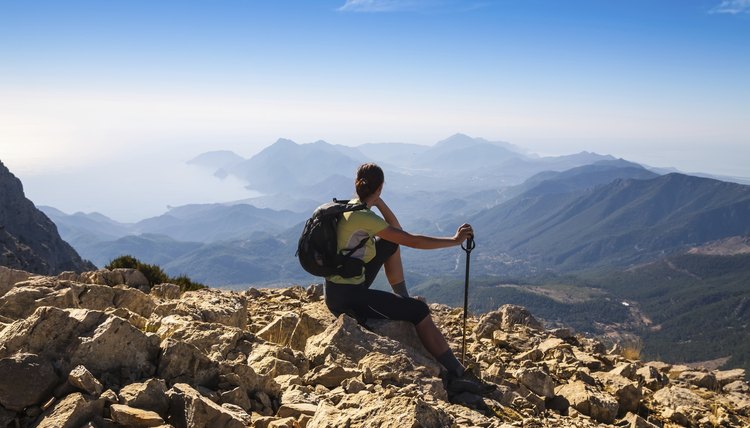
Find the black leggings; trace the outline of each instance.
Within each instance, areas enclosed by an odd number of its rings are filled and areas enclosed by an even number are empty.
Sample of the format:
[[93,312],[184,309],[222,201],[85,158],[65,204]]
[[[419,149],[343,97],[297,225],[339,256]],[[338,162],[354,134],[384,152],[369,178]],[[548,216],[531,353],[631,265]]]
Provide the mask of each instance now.
[[397,244],[376,237],[376,256],[369,262],[365,264],[365,281],[361,284],[337,284],[326,280],[325,287],[325,302],[330,311],[336,316],[346,313],[362,324],[369,318],[376,319],[402,320],[417,324],[430,314],[429,307],[422,301],[388,292],[369,289],[383,264],[398,248]]

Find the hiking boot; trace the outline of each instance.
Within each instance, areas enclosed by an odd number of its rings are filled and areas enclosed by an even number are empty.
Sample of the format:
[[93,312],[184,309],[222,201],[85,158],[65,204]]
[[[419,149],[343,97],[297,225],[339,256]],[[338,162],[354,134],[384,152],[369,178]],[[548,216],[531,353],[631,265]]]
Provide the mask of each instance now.
[[459,394],[465,392],[481,395],[487,394],[495,390],[497,387],[493,384],[485,382],[472,373],[470,370],[466,370],[462,376],[456,376],[449,373],[447,379],[447,390],[450,395]]

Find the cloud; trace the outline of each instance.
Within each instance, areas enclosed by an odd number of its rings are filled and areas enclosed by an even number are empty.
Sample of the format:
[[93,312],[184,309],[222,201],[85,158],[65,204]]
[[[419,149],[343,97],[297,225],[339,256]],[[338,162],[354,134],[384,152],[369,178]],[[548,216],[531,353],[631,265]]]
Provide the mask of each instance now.
[[710,13],[715,13],[730,14],[734,15],[742,13],[750,13],[750,0],[722,0],[721,3],[710,10]]

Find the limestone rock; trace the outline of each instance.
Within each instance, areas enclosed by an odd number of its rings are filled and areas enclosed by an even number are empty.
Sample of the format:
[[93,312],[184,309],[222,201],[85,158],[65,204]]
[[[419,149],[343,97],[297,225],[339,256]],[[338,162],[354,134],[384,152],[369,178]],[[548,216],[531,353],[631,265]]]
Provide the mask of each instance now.
[[199,392],[188,385],[183,383],[177,383],[167,393],[170,403],[170,423],[176,428],[197,428],[201,427],[224,428],[245,428],[245,424],[243,420],[235,414],[220,406],[203,396]]
[[36,427],[39,428],[78,428],[86,422],[91,420],[96,416],[101,415],[103,408],[103,401],[97,400],[90,400],[80,393],[74,393],[66,397],[45,412],[41,420]]
[[191,321],[179,316],[170,316],[163,319],[157,333],[162,340],[170,339],[187,343],[195,346],[204,354],[214,360],[220,361],[226,359],[237,347],[238,343],[246,337],[241,329],[216,323],[211,323]]
[[235,405],[246,411],[250,409],[252,405],[247,393],[242,387],[237,387],[229,391],[224,392],[220,394],[222,404],[223,403],[227,403]]
[[151,287],[150,294],[155,297],[161,299],[168,300],[172,300],[179,299],[181,294],[181,290],[179,285],[168,283],[161,283],[163,284],[158,284]]
[[155,412],[165,418],[167,414],[169,403],[166,395],[167,389],[166,382],[162,379],[153,378],[144,382],[129,384],[121,389],[119,395],[119,403],[128,406]]
[[576,381],[571,383],[561,386],[556,389],[556,394],[562,396],[567,399],[571,406],[583,414],[591,417],[595,420],[604,423],[609,423],[613,422],[618,412],[618,404],[617,400],[609,395],[596,390],[582,381]]
[[313,385],[317,384],[322,385],[328,388],[334,388],[338,386],[346,379],[358,376],[362,373],[356,370],[346,369],[337,365],[322,365],[317,367],[307,374],[305,378],[307,383]]
[[136,428],[147,427],[156,427],[164,425],[164,421],[157,413],[128,406],[127,405],[113,404],[110,408],[111,417],[114,422],[123,426]]
[[527,309],[523,307],[514,305],[507,304],[500,307],[500,313],[502,317],[502,321],[500,327],[504,330],[508,331],[515,325],[522,325],[538,330],[542,330],[543,326],[539,321],[535,319]]
[[649,365],[645,365],[636,371],[636,376],[640,378],[645,386],[653,391],[657,391],[665,386],[669,383],[669,379],[667,375],[658,370],[654,367]]
[[59,379],[51,363],[35,354],[19,353],[6,358],[0,359],[0,405],[9,410],[20,412],[27,407],[40,404],[47,398],[58,383]]
[[528,368],[530,369],[521,368],[515,375],[518,381],[524,385],[536,394],[543,397],[552,398],[555,394],[554,390],[555,386],[554,380],[546,373],[540,369],[536,368]]
[[73,386],[90,395],[99,396],[103,391],[103,386],[95,376],[83,365],[78,365],[68,374],[68,382]]
[[21,270],[12,269],[5,266],[0,266],[0,296],[2,296],[12,289],[16,283],[27,280],[32,274]]
[[435,428],[443,428],[451,425],[450,418],[444,411],[431,406],[419,399],[408,397],[395,397],[384,400],[376,395],[363,393],[345,397],[336,407],[323,403],[319,406],[314,417],[307,423],[307,428],[342,428],[346,427],[355,428],[373,427],[392,428],[414,427]]
[[302,415],[314,416],[317,410],[318,406],[311,404],[303,404],[305,403],[297,404],[293,403],[291,404],[285,404],[281,406],[277,412],[276,416],[280,418],[292,417],[296,419],[297,418]]
[[619,414],[623,415],[629,412],[637,412],[641,401],[643,397],[642,391],[640,387],[629,379],[618,374],[618,370],[605,373],[595,373],[594,377],[601,382],[604,386],[605,391],[614,396],[617,400],[619,408]]
[[312,317],[305,312],[299,314],[291,312],[287,312],[279,316],[267,326],[257,333],[257,335],[269,341],[280,345],[287,346],[295,350],[304,351],[308,339],[312,336],[319,334],[325,330],[325,326],[317,319]]
[[204,289],[200,290],[185,292],[175,305],[159,305],[155,311],[162,316],[171,314],[188,316],[197,321],[220,324],[241,329],[246,328],[248,320],[247,311],[247,298],[241,294],[234,292],[223,292],[219,290]]
[[726,386],[726,385],[736,381],[741,381],[745,379],[745,373],[746,373],[744,369],[733,369],[731,370],[715,371],[714,374],[717,380],[722,387]]
[[215,386],[218,382],[219,371],[216,363],[212,361],[195,346],[184,342],[171,339],[168,339],[161,344],[162,349],[157,372],[159,377],[164,379],[170,385],[177,383],[186,383],[196,385],[210,386]]
[[714,374],[700,371],[683,371],[677,377],[677,379],[699,387],[711,390],[718,390],[721,386]]

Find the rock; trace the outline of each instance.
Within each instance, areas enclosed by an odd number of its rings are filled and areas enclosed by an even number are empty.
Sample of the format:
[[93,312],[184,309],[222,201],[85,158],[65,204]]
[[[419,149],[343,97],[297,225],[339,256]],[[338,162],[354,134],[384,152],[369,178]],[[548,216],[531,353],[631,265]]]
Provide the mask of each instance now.
[[298,367],[291,362],[271,356],[267,356],[260,361],[251,363],[251,365],[258,373],[275,378],[276,377],[284,375],[300,375],[300,371]]
[[600,392],[583,382],[576,381],[571,383],[561,386],[556,389],[556,394],[562,396],[567,399],[571,406],[583,414],[589,416],[598,422],[607,423],[612,423],[617,415],[618,411],[618,403],[616,399],[607,394]]
[[[167,306],[172,313],[158,313],[158,315],[186,315],[197,321],[220,324],[241,329],[246,329],[248,320],[247,311],[247,298],[239,293],[208,289],[185,292],[175,306]],[[154,311],[159,312],[161,305]]]
[[723,390],[727,392],[732,392],[738,394],[746,394],[750,395],[750,385],[746,382],[742,380],[738,380],[728,384],[724,386]]
[[224,392],[220,394],[220,400],[222,404],[227,403],[235,405],[241,408],[242,410],[247,411],[251,408],[251,403],[250,399],[248,395],[244,389],[240,387],[237,387],[229,391]]
[[659,409],[663,418],[685,426],[692,424],[692,421],[703,417],[708,411],[702,399],[696,394],[689,389],[674,385],[661,389],[652,395],[651,399]]
[[239,342],[246,337],[241,329],[216,323],[190,321],[183,317],[171,316],[163,319],[157,333],[162,340],[170,339],[193,345],[208,357],[216,361],[221,361],[227,358],[231,352],[235,350]]
[[257,333],[257,335],[271,342],[297,350],[304,351],[308,337],[319,334],[325,330],[324,325],[304,312],[300,314],[288,312],[279,316],[268,325]]
[[260,391],[271,396],[276,396],[280,395],[280,388],[273,378],[256,373],[252,367],[244,364],[232,362],[221,362],[219,366],[220,381],[222,385],[226,384],[231,386],[229,389],[236,387],[240,387],[249,394],[253,392]]
[[[356,428],[373,427],[394,428],[407,427],[442,428],[451,426],[451,418],[443,410],[431,406],[419,399],[410,397],[395,397],[384,399],[375,394],[358,394],[345,397],[336,407],[322,402],[314,416],[307,424],[307,428]],[[394,418],[394,414],[399,416]]]
[[291,417],[296,419],[302,415],[314,416],[316,412],[318,407],[317,405],[301,403],[299,404],[290,403],[292,404],[283,404],[277,412],[276,416],[280,418],[284,418]]
[[604,386],[605,391],[615,397],[618,403],[618,411],[620,415],[624,415],[628,412],[637,412],[643,396],[641,388],[625,377],[618,374],[619,370],[603,373],[594,373],[593,377],[601,382]]
[[201,352],[198,348],[193,345],[180,341],[174,340],[170,338],[161,343],[161,349],[162,349],[157,372],[159,377],[163,378],[169,385],[180,383],[188,383],[194,385],[213,387],[218,384],[219,376],[219,372],[218,365]]
[[166,300],[174,300],[180,298],[181,290],[179,285],[168,283],[164,283],[155,285],[151,288],[150,293],[154,297]]
[[746,373],[744,369],[733,369],[731,370],[715,371],[714,374],[717,380],[722,387],[733,382],[738,381],[743,381],[745,378],[745,373]]
[[168,411],[169,402],[166,396],[167,389],[166,382],[162,379],[153,378],[144,382],[129,384],[121,389],[119,395],[119,403],[128,406],[155,412],[165,418]]
[[356,378],[350,378],[343,381],[341,385],[348,394],[355,394],[359,392],[367,389],[367,386],[363,382]]
[[640,378],[645,386],[653,391],[658,391],[669,383],[669,379],[667,375],[658,370],[654,367],[649,365],[645,365],[636,371],[636,376]]
[[51,363],[35,354],[19,353],[6,358],[0,359],[0,405],[9,410],[20,412],[27,407],[40,404],[49,397],[59,380]]
[[349,370],[337,365],[323,365],[315,368],[305,376],[305,382],[310,385],[322,385],[328,388],[334,388],[338,386],[346,379],[362,375],[358,370]]
[[537,349],[545,356],[552,351],[557,349],[562,348],[570,349],[572,347],[566,343],[562,339],[555,337],[553,337],[548,339],[537,345]]
[[170,403],[169,409],[170,413],[170,423],[176,428],[197,428],[201,427],[224,428],[245,428],[245,423],[239,416],[216,404],[202,395],[197,391],[188,385],[183,383],[177,383],[167,393]]
[[79,337],[79,342],[70,356],[72,365],[83,365],[93,373],[99,375],[109,372],[116,372],[118,376],[128,379],[140,379],[153,376],[156,370],[155,364],[159,351],[159,341],[157,336],[148,336],[121,318],[109,316],[88,335]]
[[89,370],[84,365],[78,365],[68,374],[68,382],[73,386],[81,391],[94,396],[99,396],[103,391],[103,386]]
[[311,301],[317,301],[323,298],[324,294],[324,284],[310,284],[306,290],[306,297]]
[[101,415],[104,403],[100,400],[90,400],[80,393],[74,393],[66,397],[44,412],[41,420],[36,426],[36,428],[78,428],[86,422],[91,420],[96,416]]
[[680,373],[677,379],[699,387],[708,389],[714,391],[719,390],[721,387],[715,376],[711,373],[696,371],[685,371]]
[[13,288],[16,283],[27,280],[31,275],[30,273],[20,270],[12,269],[5,266],[0,266],[0,297],[7,293],[11,289]]
[[493,338],[493,334],[501,329],[502,319],[502,315],[499,309],[495,311],[489,312],[481,316],[473,331],[477,338]]
[[638,415],[633,413],[628,413],[623,420],[628,425],[619,425],[628,428],[658,428],[657,426],[647,421]]
[[637,368],[633,363],[626,362],[620,364],[609,372],[609,373],[627,378],[631,380],[634,380],[636,374]]
[[324,332],[309,339],[305,349],[305,354],[313,366],[321,365],[328,359],[346,367],[356,367],[358,362],[370,352],[377,351],[387,355],[393,355],[404,349],[399,343],[363,329],[358,325],[357,321],[346,315],[341,315],[334,323],[327,327]]
[[501,328],[506,331],[511,330],[512,326],[517,325],[521,325],[529,327],[536,330],[542,330],[543,326],[540,322],[536,320],[526,308],[514,305],[507,304],[500,307],[500,313],[502,317]]
[[136,408],[125,405],[114,404],[110,406],[110,413],[113,421],[118,424],[128,427],[138,428],[143,427],[156,427],[164,425],[164,420],[155,412]]
[[552,398],[555,394],[555,384],[552,378],[546,373],[540,369],[536,368],[531,368],[527,369],[521,369],[514,375],[519,382],[524,385],[537,395],[547,398]]

